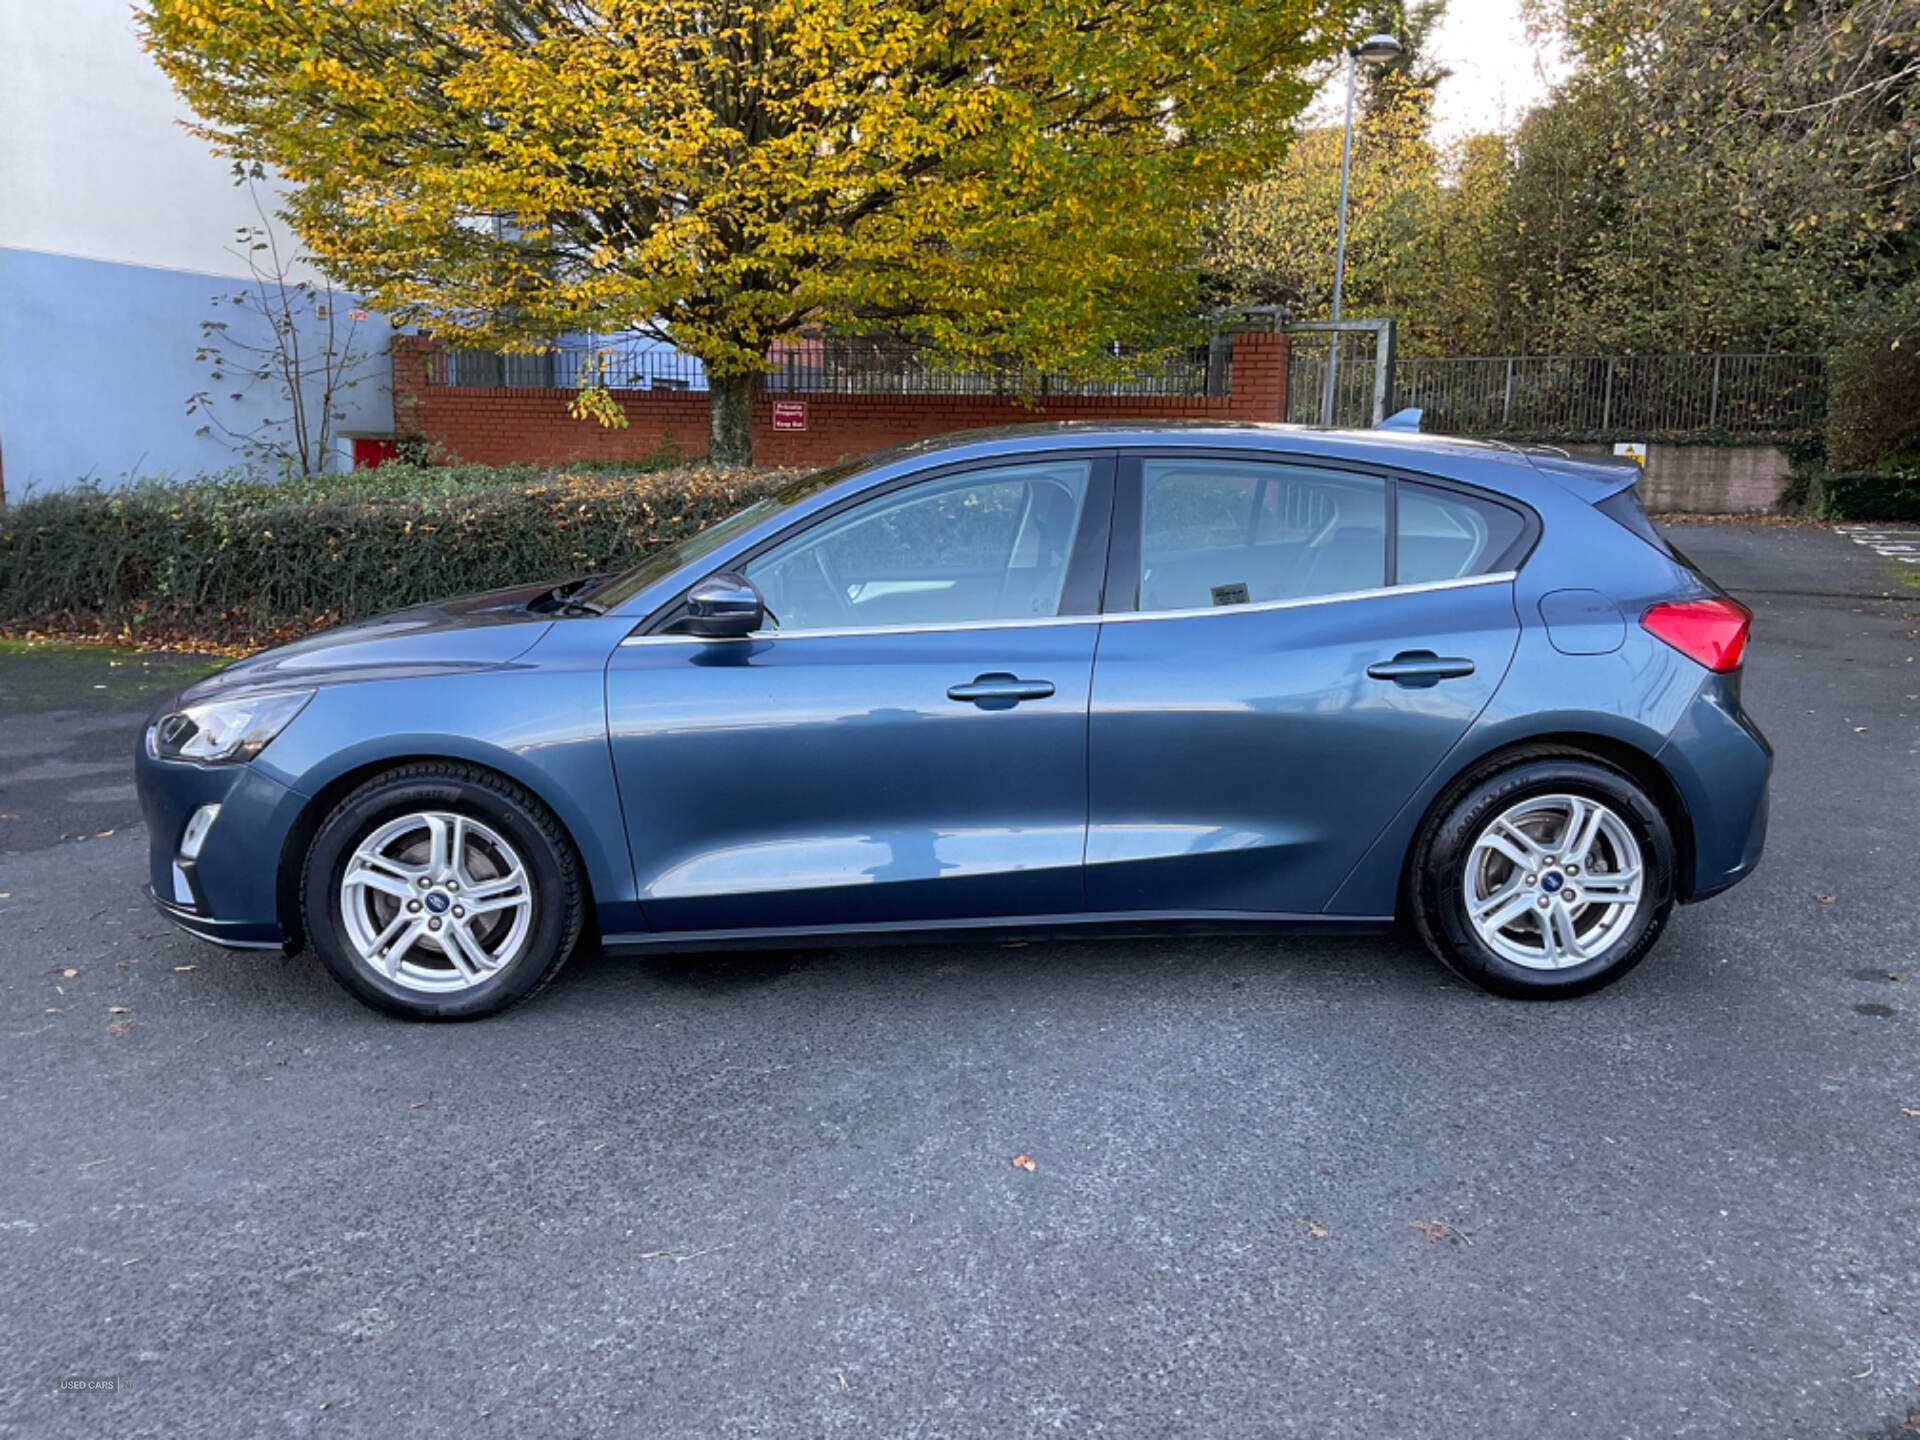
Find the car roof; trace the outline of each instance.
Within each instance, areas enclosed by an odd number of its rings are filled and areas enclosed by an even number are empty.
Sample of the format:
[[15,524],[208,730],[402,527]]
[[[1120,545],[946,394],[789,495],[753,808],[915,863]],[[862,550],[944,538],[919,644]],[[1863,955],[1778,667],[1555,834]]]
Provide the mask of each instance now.
[[1576,456],[1554,447],[1399,430],[1327,428],[1266,422],[1143,419],[1067,421],[1021,424],[953,432],[903,443],[868,456],[861,477],[863,484],[895,474],[903,467],[1053,450],[1162,444],[1257,449],[1283,448],[1291,454],[1387,465],[1498,488],[1544,475],[1589,503],[1633,484],[1640,472],[1634,461],[1602,456]]
[[[1182,419],[1061,421],[1010,425],[946,433],[894,445],[803,476],[780,495],[789,501],[783,511],[735,537],[711,558],[725,565],[779,531],[808,522],[811,517],[918,471],[1026,455],[1057,454],[1062,451],[1165,446],[1263,452],[1368,463],[1479,486],[1529,503],[1546,490],[1570,493],[1590,503],[1631,485],[1638,476],[1637,465],[1589,462],[1546,447],[1525,450],[1502,442],[1391,430],[1339,430],[1286,424]],[[618,606],[621,613],[646,613],[678,583],[677,574],[663,577]]]

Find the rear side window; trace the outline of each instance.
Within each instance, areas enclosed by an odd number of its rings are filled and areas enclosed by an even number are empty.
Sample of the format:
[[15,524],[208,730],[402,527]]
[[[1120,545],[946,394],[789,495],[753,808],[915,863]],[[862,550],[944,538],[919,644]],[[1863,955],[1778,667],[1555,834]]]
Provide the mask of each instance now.
[[1194,609],[1328,595],[1377,588],[1387,583],[1387,481],[1378,477],[1267,462],[1196,457],[1189,459],[1149,458],[1142,463],[1141,562],[1139,608],[1146,611]]
[[1397,488],[1396,583],[1415,584],[1464,578],[1492,571],[1520,537],[1525,527],[1520,515],[1504,506],[1463,494],[1402,481]]

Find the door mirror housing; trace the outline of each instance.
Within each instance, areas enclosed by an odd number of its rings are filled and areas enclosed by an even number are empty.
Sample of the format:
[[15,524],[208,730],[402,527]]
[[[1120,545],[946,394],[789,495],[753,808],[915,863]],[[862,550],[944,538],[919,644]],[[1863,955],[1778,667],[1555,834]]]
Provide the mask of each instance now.
[[761,629],[766,619],[765,601],[757,589],[745,576],[735,572],[721,572],[697,582],[687,594],[684,632],[708,638],[724,638],[745,636]]

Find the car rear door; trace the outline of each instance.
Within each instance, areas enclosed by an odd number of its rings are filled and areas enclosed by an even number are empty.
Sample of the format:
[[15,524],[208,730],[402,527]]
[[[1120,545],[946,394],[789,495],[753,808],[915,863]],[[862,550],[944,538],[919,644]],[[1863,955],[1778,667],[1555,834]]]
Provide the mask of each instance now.
[[918,478],[822,518],[737,565],[761,591],[779,626],[743,640],[702,640],[685,634],[637,634],[620,647],[607,674],[611,742],[644,919],[653,932],[940,922],[987,916],[1080,913],[1086,823],[1086,720],[1113,489],[1110,453],[1030,457]]
[[1509,570],[1538,522],[1489,496],[1326,462],[1240,452],[1142,452],[1121,457],[1105,621],[1095,664],[1089,722],[1088,910],[1096,912],[1193,911],[1312,914],[1323,910],[1352,866],[1492,697],[1514,653],[1519,631]]

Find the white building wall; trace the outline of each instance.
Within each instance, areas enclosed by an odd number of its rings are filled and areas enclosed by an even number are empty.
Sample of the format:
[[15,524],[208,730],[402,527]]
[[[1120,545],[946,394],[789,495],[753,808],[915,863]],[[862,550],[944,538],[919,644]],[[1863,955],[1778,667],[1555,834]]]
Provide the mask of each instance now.
[[[184,128],[187,113],[142,46],[128,0],[0,0],[0,460],[9,500],[29,489],[61,488],[84,476],[106,484],[159,474],[183,475],[235,465],[234,451],[196,432],[202,421],[185,413],[188,396],[209,386],[206,367],[193,358],[216,298],[234,294],[247,271],[235,242],[236,230],[259,222],[247,187],[235,184],[230,165]],[[393,428],[384,360],[349,396],[347,430],[384,434]],[[361,329],[376,350],[385,347],[385,327],[377,322]],[[262,394],[254,408],[284,411],[284,403]]]

